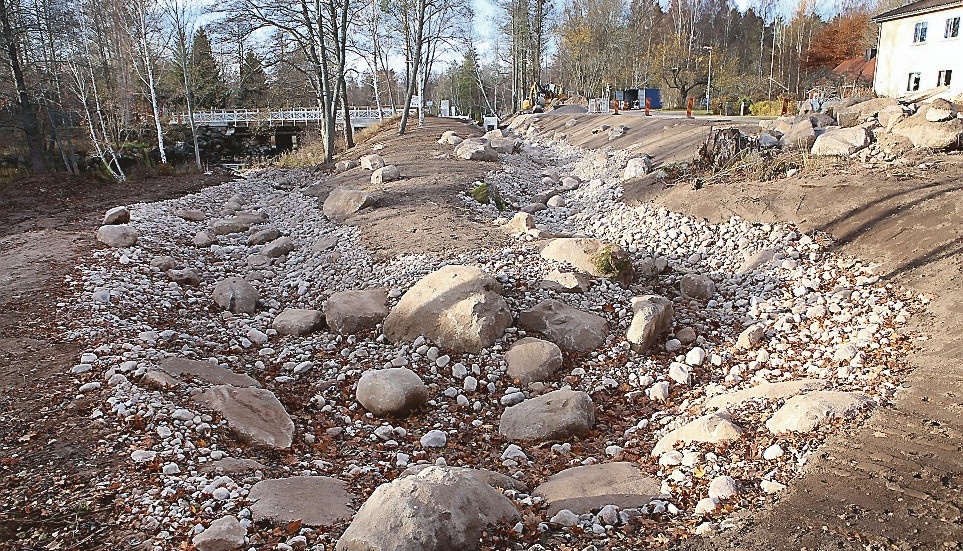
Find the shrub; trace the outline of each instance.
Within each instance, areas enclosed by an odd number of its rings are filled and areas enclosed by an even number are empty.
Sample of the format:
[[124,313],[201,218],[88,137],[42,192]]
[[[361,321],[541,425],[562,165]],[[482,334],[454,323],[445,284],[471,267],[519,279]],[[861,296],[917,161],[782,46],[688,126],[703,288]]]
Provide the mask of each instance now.
[[[782,98],[777,100],[757,101],[750,106],[750,113],[754,116],[780,116],[782,112],[783,102]],[[795,115],[798,110],[796,102],[790,100],[788,115]]]

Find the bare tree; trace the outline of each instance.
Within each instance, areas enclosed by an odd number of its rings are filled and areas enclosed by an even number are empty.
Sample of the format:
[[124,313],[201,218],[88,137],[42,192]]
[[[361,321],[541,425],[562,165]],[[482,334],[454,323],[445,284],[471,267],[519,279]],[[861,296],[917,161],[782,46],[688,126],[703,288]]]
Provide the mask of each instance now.
[[159,33],[158,24],[159,14],[153,0],[127,0],[127,29],[137,50],[131,52],[134,66],[145,88],[145,94],[149,99],[153,117],[161,163],[166,164],[167,160],[155,75],[156,51],[160,49],[156,43]]
[[28,88],[24,73],[21,56],[21,41],[24,29],[15,28],[11,18],[17,15],[19,7],[14,0],[0,0],[0,37],[5,55],[5,60],[12,74],[15,88],[15,104],[20,125],[26,139],[31,169],[35,174],[43,173],[45,169],[42,134],[38,116],[38,106],[31,96],[31,92]]
[[193,24],[196,19],[196,13],[191,11],[187,3],[180,0],[167,0],[166,11],[174,38],[175,58],[182,75],[182,82],[192,139],[196,168],[201,171],[202,166],[193,105],[193,92],[190,80],[191,71],[189,65],[189,59],[188,44],[192,37],[194,31]]

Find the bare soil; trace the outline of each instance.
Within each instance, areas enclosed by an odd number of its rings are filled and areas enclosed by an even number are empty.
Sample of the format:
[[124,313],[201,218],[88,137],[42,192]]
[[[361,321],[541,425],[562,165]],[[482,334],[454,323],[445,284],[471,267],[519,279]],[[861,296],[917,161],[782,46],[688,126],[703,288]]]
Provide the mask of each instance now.
[[16,181],[0,191],[0,294],[0,496],[0,549],[138,549],[143,538],[112,523],[113,502],[118,490],[108,482],[117,467],[119,436],[87,418],[85,401],[77,399],[68,370],[79,362],[80,350],[72,343],[63,341],[60,329],[59,302],[65,294],[64,279],[81,259],[98,247],[93,237],[96,224],[106,209],[119,204],[158,200],[181,195],[230,179],[225,175],[152,178],[137,182],[109,185],[56,175]]
[[480,136],[483,132],[478,127],[455,120],[428,117],[423,128],[414,127],[404,136],[398,136],[394,128],[383,130],[340,158],[357,160],[364,155],[375,153],[382,155],[386,163],[398,166],[403,179],[379,187],[370,184],[371,171],[358,167],[341,173],[315,185],[307,192],[323,200],[332,189],[340,186],[372,192],[378,196],[378,208],[361,212],[348,220],[346,224],[358,227],[367,247],[383,258],[417,254],[452,255],[484,247],[497,247],[509,240],[504,232],[483,221],[464,205],[463,198],[474,180],[483,180],[487,172],[500,169],[500,163],[458,160],[453,157],[453,147],[436,143],[444,131],[453,130],[461,137]]

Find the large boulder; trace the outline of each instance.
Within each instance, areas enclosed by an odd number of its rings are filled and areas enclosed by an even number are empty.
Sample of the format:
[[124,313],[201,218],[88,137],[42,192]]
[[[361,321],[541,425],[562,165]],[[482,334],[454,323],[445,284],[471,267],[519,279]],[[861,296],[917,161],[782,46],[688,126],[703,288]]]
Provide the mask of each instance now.
[[194,360],[181,357],[169,357],[160,362],[158,369],[178,379],[189,377],[211,385],[229,385],[237,387],[260,387],[258,381],[247,375],[234,372],[227,368],[208,361]]
[[388,309],[386,305],[387,296],[384,290],[380,288],[368,290],[348,290],[335,293],[328,298],[324,309],[326,322],[330,328],[341,335],[353,334],[372,329],[382,322],[388,314]]
[[912,114],[910,110],[900,105],[895,105],[882,109],[877,115],[878,121],[883,128],[885,128],[887,132],[891,132],[894,126]]
[[836,114],[837,120],[842,127],[853,127],[861,124],[867,120],[876,117],[879,112],[888,107],[899,105],[898,99],[893,98],[876,98],[860,102],[841,109]]
[[542,259],[568,263],[577,269],[593,276],[608,278],[618,282],[624,286],[629,286],[634,278],[634,271],[629,257],[618,245],[610,244],[600,240],[588,238],[557,238],[549,241],[541,250]]
[[943,122],[934,122],[927,120],[926,116],[929,106],[923,106],[912,116],[908,117],[895,125],[891,131],[895,134],[907,138],[913,143],[914,147],[938,150],[958,149],[963,147],[963,119],[956,118]]
[[548,503],[547,515],[552,516],[561,510],[566,509],[576,514],[590,513],[607,505],[615,505],[621,508],[640,508],[661,494],[661,481],[645,476],[637,464],[629,462],[614,462],[601,464],[573,467],[562,471],[552,476],[533,491],[533,495],[541,497]]
[[335,173],[341,173],[350,170],[359,166],[359,162],[354,160],[340,160],[335,165]]
[[638,351],[643,352],[649,348],[661,334],[665,333],[671,328],[674,312],[671,299],[656,295],[645,295],[632,299],[633,317],[627,333],[627,341]]
[[260,254],[269,258],[277,258],[286,255],[295,249],[295,245],[289,237],[282,236],[263,246],[259,254]]
[[401,179],[401,173],[399,168],[394,165],[387,165],[373,171],[371,175],[370,182],[373,185],[383,185],[383,184]]
[[469,475],[462,471],[432,466],[412,476],[402,477],[378,487],[360,509],[336,545],[336,551],[475,551],[480,550],[482,535],[489,527],[503,524],[510,527],[520,520],[520,514],[504,495],[477,477]]
[[532,441],[567,440],[573,437],[586,437],[595,424],[595,406],[590,396],[585,392],[562,389],[533,398],[507,408],[502,414],[499,424],[499,434],[508,440],[519,441]]
[[608,330],[608,322],[600,316],[579,310],[555,299],[547,299],[520,313],[518,319],[518,324],[520,328],[539,333],[564,349],[579,352],[587,352],[595,349],[604,344]]
[[821,389],[826,386],[827,381],[822,379],[798,379],[800,380],[784,381],[772,383],[764,382],[754,386],[740,390],[717,395],[706,400],[703,406],[704,410],[719,408],[727,408],[740,405],[753,400],[766,399],[773,400],[786,398],[803,393]]
[[337,187],[329,193],[323,204],[322,210],[325,216],[331,220],[337,222],[341,222],[365,208],[374,206],[376,202],[376,198],[364,191],[351,189],[343,187]]
[[539,284],[540,288],[545,289],[568,293],[581,293],[590,289],[594,280],[589,276],[581,272],[563,272],[559,270],[551,270]]
[[272,326],[280,335],[290,335],[301,336],[309,334],[323,328],[325,319],[322,313],[319,310],[309,309],[287,308],[275,317]]
[[840,417],[849,416],[872,403],[871,399],[865,394],[857,392],[825,391],[815,391],[809,393],[795,396],[789,400],[766,421],[766,427],[774,434],[811,432],[829,420]]
[[384,321],[384,333],[393,342],[404,340],[413,340],[422,335],[430,339],[439,346],[457,352],[478,352],[494,343],[512,322],[512,316],[507,303],[500,294],[501,288],[495,279],[477,267],[452,265],[444,267],[422,278],[403,295]]
[[206,219],[206,215],[203,210],[195,209],[175,209],[175,215],[187,221],[198,222],[204,221]]
[[872,141],[872,134],[865,126],[855,126],[847,128],[831,128],[816,138],[811,151],[812,155],[823,156],[848,156],[869,146]]
[[229,234],[246,232],[250,230],[253,225],[264,222],[267,218],[266,214],[258,213],[239,213],[232,217],[214,221],[211,225],[211,229],[215,235],[229,235]]
[[353,497],[347,490],[344,482],[334,478],[323,476],[295,476],[286,478],[262,480],[251,488],[247,498],[255,503],[249,506],[254,521],[266,521],[274,525],[285,527],[290,523],[299,521],[303,526],[332,526],[351,518],[353,511],[351,504]]
[[243,547],[247,531],[234,515],[229,515],[215,520],[202,532],[192,538],[191,542],[198,551],[233,551]]
[[942,98],[937,98],[928,105],[924,115],[927,121],[934,122],[945,122],[957,117],[957,107],[951,102]]
[[717,444],[735,440],[741,437],[743,429],[734,423],[726,413],[715,413],[700,417],[682,426],[671,431],[658,440],[651,453],[654,458],[667,451],[671,451],[677,443],[689,444],[695,442],[710,443]]
[[278,229],[274,227],[268,227],[255,231],[249,235],[247,243],[251,246],[262,245],[269,243],[281,237],[282,235]]
[[468,139],[460,143],[454,150],[454,155],[458,158],[466,160],[493,162],[499,160],[499,154],[488,144],[487,140]]
[[192,239],[192,242],[195,246],[205,248],[210,246],[217,241],[217,236],[211,230],[206,229],[202,230],[199,230]]
[[513,154],[517,145],[515,140],[509,138],[500,137],[490,139],[490,147],[499,154]]
[[118,206],[108,210],[105,214],[103,222],[103,225],[113,225],[126,224],[130,222],[130,212],[128,208],[124,206]]
[[680,280],[680,291],[683,298],[691,300],[708,301],[715,294],[716,288],[714,283],[711,278],[703,274],[691,273],[686,273]]
[[648,173],[652,170],[652,161],[651,157],[645,155],[640,157],[636,157],[628,160],[627,164],[623,170],[622,179],[625,180],[641,177]]
[[450,145],[454,146],[459,145],[464,140],[453,131],[447,131],[442,134],[440,139],[438,140],[438,144],[445,145]]
[[783,133],[780,143],[783,149],[794,150],[809,151],[816,139],[816,135],[812,123],[809,118],[805,118],[788,127]]
[[379,169],[385,166],[386,164],[382,157],[377,154],[371,154],[360,157],[360,164],[361,168],[372,171]]
[[412,370],[405,368],[390,368],[366,371],[357,382],[356,398],[369,412],[380,417],[388,416],[401,417],[406,415],[426,402],[428,397],[428,391],[427,387],[418,375]]
[[110,247],[123,248],[134,246],[137,242],[138,238],[138,232],[132,227],[125,224],[119,224],[115,225],[105,225],[100,227],[96,233],[96,239],[102,243]]
[[227,422],[228,426],[240,439],[252,444],[281,449],[289,448],[292,443],[294,428],[293,421],[275,395],[266,389],[254,388],[240,388],[228,385],[218,385],[194,396],[195,401],[219,413]]
[[552,377],[557,370],[561,368],[563,361],[561,349],[554,343],[531,337],[525,337],[514,343],[505,356],[507,367],[507,374],[513,379],[524,385],[535,381],[545,381]]
[[241,313],[254,313],[256,309],[256,305],[259,298],[259,293],[251,284],[242,278],[238,277],[231,277],[216,283],[213,294],[215,303],[222,308],[236,314]]
[[200,277],[194,270],[188,269],[170,269],[165,272],[170,281],[182,286],[198,286],[200,283]]

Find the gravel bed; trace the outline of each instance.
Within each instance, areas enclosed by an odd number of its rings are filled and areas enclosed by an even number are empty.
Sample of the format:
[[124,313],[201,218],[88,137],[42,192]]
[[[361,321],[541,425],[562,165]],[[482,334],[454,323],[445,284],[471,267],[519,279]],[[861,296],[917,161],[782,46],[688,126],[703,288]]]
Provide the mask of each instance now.
[[[603,164],[593,152],[535,138],[524,146],[529,154],[502,156],[502,169],[487,177],[509,204],[519,208],[550,186],[543,179],[546,168],[584,181],[577,189],[561,192],[565,206],[536,212],[536,227],[550,234],[594,237],[619,245],[629,254],[638,277],[630,289],[601,278],[585,293],[561,293],[540,288],[539,282],[560,264],[541,258],[536,238],[525,233],[508,247],[443,258],[417,254],[379,263],[366,250],[357,229],[326,220],[317,199],[299,191],[314,182],[291,176],[292,191],[275,187],[277,172],[258,173],[178,199],[130,206],[132,226],[140,233],[136,247],[97,250],[66,282],[75,292],[63,305],[64,332],[88,348],[75,367],[78,397],[92,398],[92,421],[123,426],[130,470],[147,473],[151,485],[130,486],[124,473],[117,473],[119,521],[149,535],[155,550],[180,548],[217,518],[234,514],[247,530],[246,548],[332,547],[345,527],[275,527],[253,520],[247,493],[259,480],[298,475],[327,475],[346,482],[358,508],[376,487],[418,463],[486,468],[516,478],[532,488],[567,467],[617,460],[635,462],[661,482],[663,494],[642,509],[586,514],[568,522],[545,515],[541,499],[515,490],[506,494],[523,512],[523,522],[494,531],[490,544],[496,548],[535,549],[564,545],[627,549],[668,543],[689,535],[733,528],[729,512],[763,506],[794,480],[828,435],[851,429],[874,407],[890,407],[907,367],[902,361],[914,338],[903,327],[928,301],[878,279],[872,263],[833,255],[829,236],[806,234],[787,224],[759,224],[736,218],[717,226],[651,205],[629,206],[621,202],[620,174],[627,155],[614,151]],[[587,354],[567,354],[556,380],[518,388],[506,374],[505,352],[527,332],[513,326],[492,346],[476,354],[453,354],[424,339],[391,344],[380,329],[345,337],[324,330],[305,336],[278,335],[271,322],[285,307],[322,309],[327,298],[337,291],[384,287],[392,307],[417,280],[447,264],[476,265],[498,279],[513,315],[551,297],[607,319],[610,329],[605,345]],[[775,436],[765,423],[786,400],[759,397],[730,408],[731,419],[746,430],[741,439],[727,444],[696,443],[653,457],[651,451],[660,437],[701,416],[706,399],[760,383],[806,379],[824,380],[826,390],[866,393],[870,400],[855,416],[842,416],[811,432]],[[227,428],[226,422],[191,399],[206,386],[197,381],[160,391],[142,382],[142,376],[168,356],[207,360],[251,376],[276,395],[295,422],[295,442],[288,452],[243,445]],[[506,405],[562,387],[589,392],[596,406],[597,428],[585,439],[534,445],[504,440],[497,428]],[[355,401],[354,388],[364,370],[402,365],[416,372],[430,389],[428,405],[403,419],[376,419]],[[230,210],[265,213],[270,225],[292,240],[296,249],[269,264],[244,233],[221,235],[210,248],[192,245],[196,233]],[[654,293],[673,300],[673,328],[645,353],[634,350],[625,337],[633,316],[631,298]],[[216,306],[211,297],[216,283],[232,275],[246,278],[260,293],[260,307],[255,314],[229,314]],[[686,273],[711,277],[717,290],[709,301],[685,300],[678,290]],[[178,268],[193,269],[200,277],[199,286],[177,285],[150,262],[158,256],[171,256]],[[220,475],[204,468],[225,457],[256,459],[262,466],[246,474]],[[749,351],[735,346],[742,331],[756,324],[765,330],[764,342]],[[710,484],[726,475],[736,481],[735,493],[709,504]],[[466,194],[465,204],[498,225],[513,213],[477,203]],[[177,209],[198,209],[208,214],[205,222],[190,222],[174,214]],[[744,264],[760,251],[770,251],[772,260],[745,272]]]

